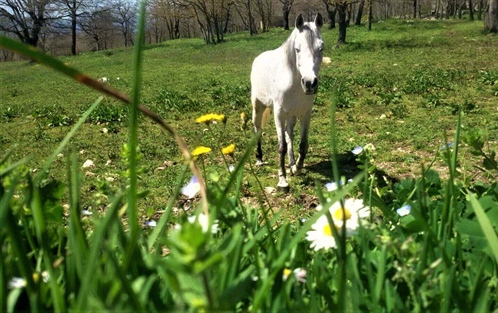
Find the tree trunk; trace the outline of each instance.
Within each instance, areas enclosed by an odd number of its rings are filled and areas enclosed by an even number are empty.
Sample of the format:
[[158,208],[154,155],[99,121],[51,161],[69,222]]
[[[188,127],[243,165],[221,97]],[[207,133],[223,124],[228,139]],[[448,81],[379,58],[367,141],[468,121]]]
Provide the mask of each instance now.
[[478,20],[482,20],[482,14],[483,4],[483,0],[480,0],[479,3],[478,7],[477,18]]
[[415,20],[417,13],[417,0],[413,0],[413,17]]
[[339,29],[338,30],[338,37],[337,46],[339,46],[346,43],[346,38],[347,22],[346,20],[348,3],[346,2],[341,2],[337,3],[337,10],[339,19],[338,20]]
[[289,30],[289,18],[290,10],[287,5],[284,4],[283,8],[282,9],[284,25],[284,29],[287,30]]
[[372,5],[373,6],[372,0],[369,0],[369,4],[368,17],[368,30],[370,31],[372,29],[373,11]]
[[468,0],[469,2],[469,20],[473,21],[474,19],[474,11],[473,4],[472,0]]
[[257,32],[254,24],[254,20],[251,9],[251,1],[253,0],[247,0],[248,17],[249,21],[248,20],[249,25],[249,29],[250,33],[251,36],[255,34],[257,34]]
[[365,0],[362,0],[359,5],[355,22],[355,25],[361,25],[361,21],[363,13],[364,6],[365,2]]
[[328,17],[329,21],[329,24],[328,29],[334,29],[335,27],[336,16],[337,10],[336,6],[332,4],[329,4],[328,0],[323,0],[324,5],[325,4]]
[[498,33],[498,0],[489,0],[488,5],[485,16],[485,28],[488,32],[497,33]]
[[76,55],[76,48],[77,30],[77,19],[76,12],[71,12],[71,53],[72,55]]

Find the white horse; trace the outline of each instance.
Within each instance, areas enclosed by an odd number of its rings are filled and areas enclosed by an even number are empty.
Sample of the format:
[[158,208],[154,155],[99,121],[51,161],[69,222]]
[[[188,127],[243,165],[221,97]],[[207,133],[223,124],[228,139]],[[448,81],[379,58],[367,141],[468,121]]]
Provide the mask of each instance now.
[[[320,31],[323,24],[323,17],[318,13],[313,22],[304,22],[302,15],[297,16],[295,23],[295,28],[288,39],[277,49],[262,53],[253,62],[251,74],[251,101],[253,108],[253,122],[256,133],[260,132],[264,123],[273,108],[275,122],[278,141],[278,148],[280,159],[279,177],[278,188],[283,191],[288,191],[289,187],[286,179],[285,156],[288,151],[291,174],[298,174],[303,165],[308,148],[308,134],[313,103],[318,86],[318,75],[322,61],[324,44]],[[299,147],[299,156],[296,163],[294,157],[293,149],[294,129],[297,119],[301,120],[300,131],[301,139]],[[261,136],[258,141],[256,157],[258,165],[263,165],[261,143]]]

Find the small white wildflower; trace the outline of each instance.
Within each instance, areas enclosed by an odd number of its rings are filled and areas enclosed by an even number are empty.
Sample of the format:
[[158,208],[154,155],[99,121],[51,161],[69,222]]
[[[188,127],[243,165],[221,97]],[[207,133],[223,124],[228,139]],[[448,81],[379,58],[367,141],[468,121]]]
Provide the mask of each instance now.
[[147,226],[152,228],[157,226],[157,222],[154,220],[150,220],[146,222],[146,226]]
[[295,269],[294,269],[293,273],[297,281],[301,282],[302,283],[306,283],[306,279],[307,271],[305,269],[301,268],[297,268]]
[[355,155],[359,155],[363,150],[364,149],[360,146],[356,146],[351,152]]
[[88,168],[95,167],[95,165],[93,161],[91,160],[87,160],[83,163],[82,168]]
[[26,280],[23,278],[17,277],[13,277],[8,283],[9,290],[10,289],[15,289],[24,288],[26,285]]
[[81,214],[87,216],[89,216],[93,214],[91,211],[85,209],[81,211]]
[[191,199],[195,197],[200,190],[200,185],[198,181],[196,176],[192,176],[188,184],[183,187],[182,188],[182,194],[186,196],[187,198]]
[[411,206],[408,204],[405,205],[396,210],[397,214],[401,216],[402,217],[407,215],[410,214]]
[[230,165],[229,168],[229,172],[233,172],[235,169],[234,165]]

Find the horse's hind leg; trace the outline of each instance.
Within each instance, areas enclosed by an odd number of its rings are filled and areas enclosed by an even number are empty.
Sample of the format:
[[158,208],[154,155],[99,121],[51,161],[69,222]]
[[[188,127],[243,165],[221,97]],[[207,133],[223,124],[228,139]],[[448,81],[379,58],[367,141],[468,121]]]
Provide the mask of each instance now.
[[262,129],[263,119],[266,109],[266,107],[256,100],[254,100],[253,103],[253,117],[252,115],[253,121],[254,129],[258,137],[256,156],[256,165],[259,165],[258,166],[263,164],[263,154],[261,145]]

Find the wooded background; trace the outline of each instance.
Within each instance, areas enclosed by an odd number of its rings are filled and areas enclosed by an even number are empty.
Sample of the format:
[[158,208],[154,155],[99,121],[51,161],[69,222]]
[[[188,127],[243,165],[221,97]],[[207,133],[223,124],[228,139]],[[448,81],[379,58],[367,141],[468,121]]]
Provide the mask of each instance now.
[[[307,20],[311,20],[316,13],[322,13],[330,29],[339,27],[337,44],[346,43],[346,30],[349,25],[367,24],[372,30],[372,24],[389,18],[399,18],[412,19],[418,18],[433,19],[442,19],[459,18],[484,20],[484,28],[490,32],[498,32],[498,0],[302,0],[150,0],[148,6],[146,41],[150,44],[181,38],[200,37],[208,44],[217,44],[224,41],[224,33],[246,31],[253,35],[267,31],[272,27],[282,27],[292,30],[294,18],[299,14],[303,14]],[[37,47],[53,55],[73,55],[87,51],[97,51],[129,46],[133,45],[138,1],[132,0],[0,0],[0,35],[17,38],[23,42]],[[0,61],[16,60],[16,56],[12,52],[0,50]]]

